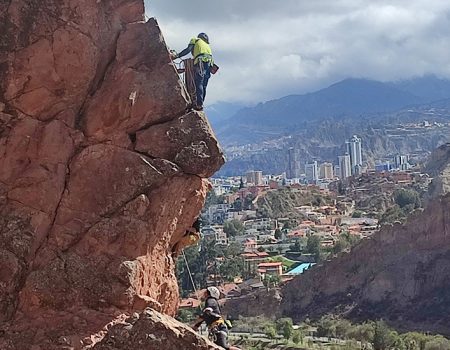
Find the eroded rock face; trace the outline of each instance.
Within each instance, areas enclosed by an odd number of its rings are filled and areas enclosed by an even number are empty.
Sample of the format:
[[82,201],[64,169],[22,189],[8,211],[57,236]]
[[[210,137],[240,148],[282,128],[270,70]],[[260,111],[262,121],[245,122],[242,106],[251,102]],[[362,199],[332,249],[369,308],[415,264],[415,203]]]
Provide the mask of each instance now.
[[450,295],[448,291],[450,287],[450,195],[432,201],[424,212],[414,213],[412,218],[403,226],[397,225],[386,227],[370,239],[364,240],[349,253],[344,253],[331,261],[315,266],[289,283],[282,291],[283,297],[281,306],[283,314],[298,320],[308,317],[316,318],[327,313],[339,313],[354,319],[362,320],[383,318],[400,329],[429,331],[450,335]]
[[93,342],[89,338],[121,314],[150,306],[170,315],[176,311],[178,294],[171,248],[182,236],[202,207],[208,187],[206,178],[218,170],[225,160],[204,115],[190,111],[190,102],[173,66],[156,20],[143,21],[143,0],[10,0],[0,3],[0,329],[0,349],[26,349],[81,348]]
[[429,187],[429,193],[431,197],[436,197],[450,192],[450,143],[446,143],[436,149],[431,155],[425,167],[425,171],[433,177],[433,179]]
[[92,348],[95,350],[127,350],[131,349],[150,350],[172,350],[176,349],[195,350],[206,350],[223,349],[215,345],[205,338],[201,337],[183,324],[173,319],[148,308],[140,314],[136,313],[122,322],[112,326],[108,330],[107,336],[99,343]]

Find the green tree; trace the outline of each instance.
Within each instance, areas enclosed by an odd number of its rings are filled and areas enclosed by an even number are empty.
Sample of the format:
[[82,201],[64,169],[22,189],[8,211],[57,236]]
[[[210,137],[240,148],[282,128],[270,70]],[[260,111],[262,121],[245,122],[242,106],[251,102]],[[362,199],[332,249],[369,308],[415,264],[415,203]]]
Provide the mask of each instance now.
[[322,337],[336,337],[336,325],[335,321],[331,316],[327,315],[322,317],[319,321],[317,325],[317,336]]
[[283,225],[282,229],[285,230],[287,230],[295,228],[297,225],[298,224],[296,220],[289,219],[291,220],[286,221]]
[[352,218],[360,218],[364,215],[363,214],[361,211],[357,210],[355,210],[352,214]]
[[265,335],[270,339],[272,340],[276,338],[277,334],[275,327],[271,326],[266,326],[264,330]]
[[243,234],[245,232],[245,228],[241,222],[239,220],[233,219],[234,220],[227,221],[224,223],[223,228],[224,232],[229,235],[234,237],[235,236]]
[[420,197],[419,195],[415,190],[411,189],[407,189],[401,188],[403,189],[399,189],[394,192],[394,199],[396,203],[401,207],[399,208],[404,208],[407,206],[412,206],[413,210],[415,208],[419,208],[421,205]]
[[308,237],[308,238],[306,246],[306,252],[313,255],[317,263],[321,258],[321,242],[320,237],[319,237],[315,235],[312,235]]
[[249,194],[244,198],[243,209],[247,210],[251,210],[253,206],[253,201],[255,198],[256,197],[252,194]]
[[242,202],[240,198],[239,198],[235,200],[233,204],[233,209],[236,211],[242,211],[243,207],[243,206]]
[[224,257],[228,258],[232,258],[240,255],[241,254],[243,249],[241,244],[240,244],[236,242],[232,242],[223,250],[224,256]]
[[277,228],[274,233],[274,235],[275,239],[279,240],[282,239],[282,231],[278,228]]
[[380,219],[380,224],[386,224],[393,223],[397,221],[402,222],[404,222],[406,218],[406,215],[404,211],[398,205],[394,205],[386,210],[383,214]]
[[290,250],[294,252],[301,252],[302,250],[301,244],[299,239],[298,239],[296,240],[295,241],[293,245],[292,243],[289,247]]
[[[216,268],[216,258],[220,256],[222,253],[216,245],[215,240],[209,240],[203,239],[200,248],[196,245],[187,248],[184,251],[195,285],[197,289],[205,287],[208,274],[216,272],[210,270]],[[178,256],[176,273],[181,294],[184,298],[190,292],[194,290],[183,255]]]
[[293,325],[288,323],[286,323],[283,328],[282,333],[284,338],[287,342],[291,337],[293,332]]
[[450,349],[450,341],[447,339],[441,336],[432,336],[434,337],[430,337],[429,341],[426,342],[424,350],[446,350]]
[[409,332],[401,335],[404,341],[407,350],[425,350],[425,346],[427,342],[427,336],[424,334],[416,332]]
[[345,319],[340,319],[336,321],[335,326],[335,333],[337,338],[343,339],[347,339],[351,328],[352,328],[352,326],[351,322]]
[[292,340],[295,344],[299,344],[303,342],[304,337],[302,332],[298,330],[297,330],[293,332],[292,336]]
[[333,253],[337,254],[348,249],[352,247],[360,241],[360,237],[353,235],[348,232],[343,232],[345,233],[340,234],[338,240],[332,249]]
[[366,323],[352,327],[352,328],[349,332],[348,336],[353,339],[355,339],[361,342],[369,343],[373,343],[374,333],[374,324],[371,322],[366,322]]
[[272,275],[266,274],[264,277],[263,281],[262,281],[263,283],[267,288],[274,287],[278,286],[280,284],[281,280],[280,276],[276,275]]
[[325,204],[325,202],[322,196],[318,195],[316,195],[311,202],[311,204],[317,207],[321,206]]
[[224,196],[217,196],[214,190],[210,190],[207,194],[207,196],[205,202],[204,208],[207,208],[212,205],[219,204],[223,204],[225,199]]
[[392,349],[397,350],[407,350],[406,347],[406,345],[402,337],[399,336],[397,332],[393,331],[392,333],[391,331],[392,342],[392,346],[391,344]]
[[219,265],[219,272],[222,278],[228,282],[232,282],[236,279],[234,278],[241,276],[244,269],[244,260],[240,257],[236,257],[232,259],[225,259],[225,261]]
[[389,349],[389,348],[393,343],[393,339],[391,330],[389,328],[383,320],[380,320],[375,323],[374,333],[374,337],[373,342],[374,350],[384,350]]
[[334,254],[337,254],[344,251],[349,248],[349,245],[347,241],[342,239],[338,239],[338,240],[333,247],[332,250]]
[[275,326],[278,333],[282,333],[286,325],[288,325],[291,327],[293,327],[293,322],[291,318],[280,318],[275,321]]
[[180,309],[178,312],[177,318],[180,322],[187,323],[191,322],[192,321],[197,317],[195,317],[195,313],[193,310],[187,309]]

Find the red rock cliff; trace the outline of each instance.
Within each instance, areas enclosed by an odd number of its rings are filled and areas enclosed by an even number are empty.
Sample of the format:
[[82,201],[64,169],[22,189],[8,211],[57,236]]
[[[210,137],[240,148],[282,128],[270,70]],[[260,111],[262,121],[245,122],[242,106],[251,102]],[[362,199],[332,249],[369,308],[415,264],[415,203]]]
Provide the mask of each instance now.
[[0,2],[0,327],[0,349],[28,349],[79,348],[90,343],[89,337],[99,331],[118,315],[151,306],[172,316],[177,310],[178,292],[171,249],[202,208],[207,189],[207,179],[224,163],[222,153],[203,114],[190,111],[190,102],[173,66],[156,20],[143,21],[143,0],[7,0]]

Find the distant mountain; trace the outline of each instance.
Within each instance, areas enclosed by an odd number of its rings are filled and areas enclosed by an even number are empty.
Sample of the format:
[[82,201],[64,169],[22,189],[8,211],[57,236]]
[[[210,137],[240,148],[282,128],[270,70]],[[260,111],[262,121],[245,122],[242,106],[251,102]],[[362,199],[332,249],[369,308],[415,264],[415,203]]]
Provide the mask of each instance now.
[[245,107],[244,104],[224,102],[218,102],[206,107],[205,110],[208,116],[209,120],[214,129],[217,125],[221,124],[233,116],[239,110]]
[[407,107],[423,104],[450,97],[450,81],[431,76],[405,81],[384,83],[365,79],[346,79],[319,91],[302,95],[292,95],[258,104],[254,107],[240,109],[235,115],[221,123],[216,124],[216,131],[220,140],[225,146],[235,144],[244,144],[259,141],[298,130],[304,127],[305,123],[312,123],[327,119],[359,119],[363,116],[371,115],[375,118],[380,115]]
[[450,80],[439,78],[435,76],[426,76],[407,80],[400,81],[390,84],[394,87],[405,92],[410,93],[423,99],[428,102],[436,101],[450,98]]

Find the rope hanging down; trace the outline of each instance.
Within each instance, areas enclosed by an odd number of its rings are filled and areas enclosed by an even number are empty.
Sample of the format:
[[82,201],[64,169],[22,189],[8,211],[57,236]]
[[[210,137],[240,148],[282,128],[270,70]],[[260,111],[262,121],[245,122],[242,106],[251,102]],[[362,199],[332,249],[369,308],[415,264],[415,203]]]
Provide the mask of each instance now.
[[190,96],[192,101],[196,102],[196,92],[194,66],[193,59],[185,59],[187,60],[183,60],[184,68],[184,73],[183,80],[184,78],[184,83]]
[[182,250],[183,257],[185,262],[190,279],[191,282],[197,299],[199,300],[199,296],[198,296],[196,287],[190,270],[186,256],[184,250]]

